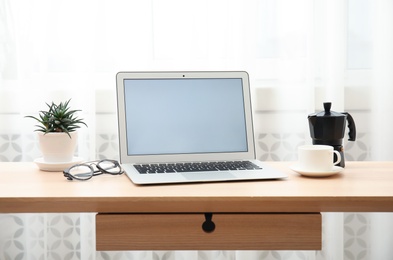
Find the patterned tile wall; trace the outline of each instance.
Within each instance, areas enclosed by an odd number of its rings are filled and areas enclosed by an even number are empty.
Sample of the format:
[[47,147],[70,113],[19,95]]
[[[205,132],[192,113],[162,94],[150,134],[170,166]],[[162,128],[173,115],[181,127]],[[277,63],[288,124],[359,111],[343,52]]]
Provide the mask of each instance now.
[[[308,136],[303,133],[260,133],[256,135],[256,150],[258,159],[265,161],[292,161],[297,159],[296,150],[298,146],[310,141]],[[20,161],[32,161],[40,156],[37,140],[35,134],[0,134],[0,161],[6,162],[11,161],[15,162]],[[371,149],[368,143],[368,138],[367,133],[358,133],[356,142],[344,141],[345,156],[347,161],[358,161],[369,160]],[[118,152],[118,144],[117,131],[110,133],[102,133],[96,135],[96,148],[95,159],[111,158],[116,159],[119,157]],[[82,145],[89,146],[88,142],[86,140],[78,145]],[[76,154],[79,154],[77,149]]]
[[[311,142],[311,138],[303,133],[258,133],[256,139],[257,158],[263,161],[292,161],[297,160],[297,147]],[[368,145],[368,137],[366,133],[357,133],[357,140],[353,142],[345,140],[343,144],[344,148],[346,161],[361,161],[370,160],[370,145]]]

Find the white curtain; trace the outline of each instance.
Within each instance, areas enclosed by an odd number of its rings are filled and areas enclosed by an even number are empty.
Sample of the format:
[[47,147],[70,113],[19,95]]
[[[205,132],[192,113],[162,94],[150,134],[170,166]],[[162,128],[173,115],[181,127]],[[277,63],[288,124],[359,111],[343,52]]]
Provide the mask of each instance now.
[[[249,0],[216,0],[212,1],[150,0],[99,0],[70,1],[50,0],[0,0],[0,161],[32,161],[40,156],[32,121],[23,117],[45,108],[45,102],[71,100],[71,106],[82,110],[80,116],[86,119],[89,127],[82,129],[77,154],[87,160],[102,158],[118,159],[115,86],[115,74],[119,71],[176,70],[245,70],[249,72],[253,94],[254,120],[258,158],[264,160],[295,160],[297,145],[311,142],[308,130],[307,115],[322,108],[322,102],[331,100],[333,111],[347,111],[355,118],[358,139],[354,142],[344,141],[346,160],[393,160],[393,135],[391,135],[393,104],[393,0]],[[0,214],[0,259],[255,259],[393,259],[393,218],[391,213],[323,213],[323,249],[319,251],[177,251],[95,252],[94,231],[94,214]]]

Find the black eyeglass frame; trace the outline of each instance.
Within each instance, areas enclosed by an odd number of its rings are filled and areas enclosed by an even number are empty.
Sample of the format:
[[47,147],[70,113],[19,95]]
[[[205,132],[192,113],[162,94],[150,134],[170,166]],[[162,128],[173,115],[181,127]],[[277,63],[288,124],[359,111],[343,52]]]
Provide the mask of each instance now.
[[[78,180],[83,181],[91,179],[92,177],[104,174],[116,175],[120,175],[124,173],[124,171],[120,165],[118,161],[114,160],[107,159],[103,159],[103,160],[87,162],[73,165],[67,169],[63,170],[63,174],[67,179],[68,180]],[[77,167],[81,167],[81,166],[90,168],[90,172],[84,173],[82,173],[89,176],[85,177],[81,178],[77,176],[70,173],[72,169]],[[108,162],[113,163],[113,167],[104,169],[99,165],[104,162]],[[118,167],[119,168],[119,172],[113,172],[107,170],[113,169]],[[98,170],[94,170],[93,166],[94,164],[97,169]]]

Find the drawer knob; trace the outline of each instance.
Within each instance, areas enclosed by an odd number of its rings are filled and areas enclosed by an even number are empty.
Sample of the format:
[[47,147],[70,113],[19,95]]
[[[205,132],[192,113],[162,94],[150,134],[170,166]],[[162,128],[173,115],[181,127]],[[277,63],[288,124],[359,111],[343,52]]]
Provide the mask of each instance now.
[[215,228],[215,224],[212,220],[212,218],[213,214],[211,213],[207,213],[203,214],[205,215],[205,220],[202,225],[202,228],[204,232],[209,233],[213,232]]

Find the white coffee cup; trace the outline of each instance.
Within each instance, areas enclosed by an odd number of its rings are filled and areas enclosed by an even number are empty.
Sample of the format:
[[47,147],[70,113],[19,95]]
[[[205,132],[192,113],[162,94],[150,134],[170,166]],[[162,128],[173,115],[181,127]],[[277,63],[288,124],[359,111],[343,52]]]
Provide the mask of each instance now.
[[[341,156],[339,152],[334,150],[332,146],[326,145],[306,145],[298,147],[298,168],[308,172],[326,172],[331,171],[336,164],[340,163],[341,159]],[[337,157],[337,160],[333,162],[335,153]]]

